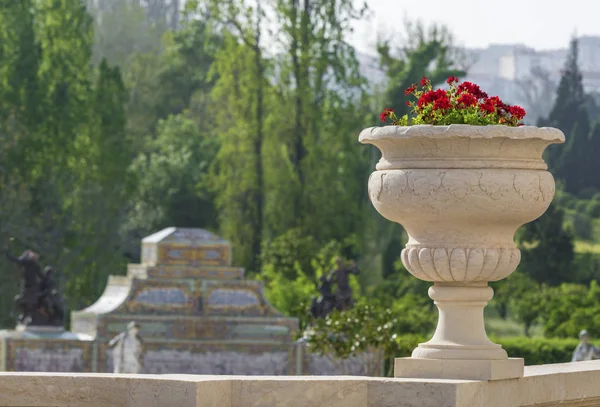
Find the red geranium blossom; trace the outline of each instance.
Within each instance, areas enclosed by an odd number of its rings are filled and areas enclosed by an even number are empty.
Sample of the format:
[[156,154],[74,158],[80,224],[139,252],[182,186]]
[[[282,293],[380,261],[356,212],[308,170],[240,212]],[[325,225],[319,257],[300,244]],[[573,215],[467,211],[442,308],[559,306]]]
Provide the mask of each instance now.
[[484,102],[479,105],[480,110],[482,111],[490,114],[495,113],[496,109],[496,106],[488,99],[487,98]]
[[508,108],[508,112],[513,116],[519,120],[522,120],[524,117],[526,113],[524,109],[522,107],[518,106],[514,105],[516,106],[509,106]]
[[457,92],[458,94],[466,92],[472,95],[478,99],[484,98],[488,97],[487,93],[483,92],[478,85],[474,84],[470,82],[463,82],[457,86]]
[[415,85],[413,85],[411,86],[405,90],[405,95],[409,95],[415,92],[417,86]]
[[418,101],[418,107],[422,108],[426,105],[431,103],[441,98],[447,98],[447,95],[445,90],[441,89],[436,89],[438,90],[431,90],[426,92],[422,94]]
[[499,108],[505,108],[506,106],[502,100],[497,96],[493,96],[488,98],[488,101],[495,106]]
[[421,86],[426,86],[428,82],[428,79],[424,76],[421,80]]
[[468,107],[477,105],[477,98],[474,96],[468,93],[463,93],[462,95],[458,97],[457,101],[458,105],[466,107]]
[[434,101],[434,105],[433,109],[436,110],[447,110],[453,107],[452,106],[450,99],[446,96],[438,98]]
[[389,108],[385,108],[380,115],[380,118],[382,122],[385,122],[386,120],[390,115],[391,114],[396,112],[393,109]]
[[451,77],[448,77],[447,81],[446,81],[448,85],[453,85],[451,84],[456,83],[460,80],[459,79],[453,76],[449,76]]

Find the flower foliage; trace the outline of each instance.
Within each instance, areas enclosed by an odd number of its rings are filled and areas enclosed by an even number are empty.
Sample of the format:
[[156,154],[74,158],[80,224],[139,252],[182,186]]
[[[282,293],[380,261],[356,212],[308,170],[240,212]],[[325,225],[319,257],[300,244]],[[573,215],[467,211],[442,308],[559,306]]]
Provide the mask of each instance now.
[[452,76],[447,79],[449,90],[439,89],[433,89],[430,80],[424,77],[420,82],[420,86],[415,84],[405,90],[405,96],[413,96],[416,100],[407,102],[407,106],[412,108],[411,115],[405,115],[398,118],[394,110],[390,108],[384,109],[380,116],[382,122],[389,122],[393,125],[399,125],[403,126],[423,124],[436,125],[465,124],[474,125],[496,125],[519,126],[526,113],[522,107],[507,105],[497,96],[490,96],[481,90],[479,86],[470,82],[459,83],[458,78]]

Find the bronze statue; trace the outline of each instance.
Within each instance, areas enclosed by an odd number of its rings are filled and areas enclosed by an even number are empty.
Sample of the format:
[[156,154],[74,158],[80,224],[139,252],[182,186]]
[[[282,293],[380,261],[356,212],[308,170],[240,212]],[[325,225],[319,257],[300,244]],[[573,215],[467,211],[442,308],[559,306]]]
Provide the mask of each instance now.
[[45,326],[63,326],[64,322],[64,311],[62,298],[59,291],[55,288],[53,278],[54,270],[48,266],[42,273],[39,259],[39,255],[31,250],[26,250],[21,256],[17,257],[7,253],[7,258],[20,266],[21,277],[20,292],[15,298],[16,304],[20,312],[17,322],[22,325]]
[[[356,275],[360,272],[353,261],[350,267],[346,267],[342,258],[338,257],[336,260],[337,267],[327,276],[321,276],[320,281],[319,291],[321,295],[318,299],[313,297],[310,310],[311,315],[315,318],[322,318],[326,316],[334,309],[341,311],[349,309],[353,306],[352,290],[349,283],[349,277],[351,273]],[[337,286],[334,294],[332,288],[335,282]]]
[[337,282],[336,299],[335,308],[340,311],[346,310],[351,308],[353,304],[352,291],[349,282],[349,278],[350,274],[358,275],[359,271],[354,261],[351,263],[351,267],[346,267],[342,258],[338,257],[336,261],[337,268],[332,271],[329,278],[333,279]]
[[332,281],[326,276],[324,275],[320,277],[321,283],[318,288],[320,294],[320,298],[313,297],[310,312],[314,318],[322,318],[326,316],[334,309],[335,305],[335,296],[332,289]]

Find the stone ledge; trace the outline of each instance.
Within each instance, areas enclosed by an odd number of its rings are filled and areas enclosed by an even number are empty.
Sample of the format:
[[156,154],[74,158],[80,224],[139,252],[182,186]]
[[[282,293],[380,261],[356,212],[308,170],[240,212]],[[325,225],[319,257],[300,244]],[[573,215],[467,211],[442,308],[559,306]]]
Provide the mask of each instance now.
[[512,358],[497,360],[470,360],[432,359],[408,358],[396,358],[394,366],[394,377],[399,378],[420,378],[424,379],[433,378],[455,379],[468,380],[500,380],[518,378],[522,377],[524,373],[524,359],[520,358]]
[[7,407],[255,407],[310,407],[315,406],[344,407],[547,407],[559,405],[565,407],[600,406],[600,361],[566,364],[525,367],[525,377],[517,379],[486,381],[349,377],[284,376],[278,377],[233,376],[149,375],[23,373],[0,373],[0,407]]

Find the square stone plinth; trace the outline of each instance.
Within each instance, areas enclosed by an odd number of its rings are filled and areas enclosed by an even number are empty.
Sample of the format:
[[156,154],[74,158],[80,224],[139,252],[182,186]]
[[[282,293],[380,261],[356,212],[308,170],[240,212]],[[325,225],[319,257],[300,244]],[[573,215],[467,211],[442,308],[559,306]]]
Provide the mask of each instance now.
[[394,366],[394,377],[399,378],[436,379],[471,380],[479,380],[483,381],[496,380],[519,378],[523,376],[524,372],[524,359],[520,358],[512,358],[501,360],[453,360],[431,359],[405,358],[396,358]]

